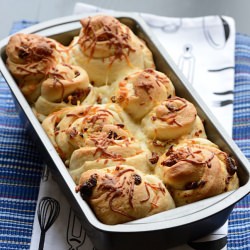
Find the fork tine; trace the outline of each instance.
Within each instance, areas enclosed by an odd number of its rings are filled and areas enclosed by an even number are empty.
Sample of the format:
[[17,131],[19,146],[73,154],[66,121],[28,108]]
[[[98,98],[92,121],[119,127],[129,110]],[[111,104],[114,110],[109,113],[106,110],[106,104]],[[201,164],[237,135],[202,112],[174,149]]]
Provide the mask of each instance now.
[[225,95],[232,94],[235,92],[232,90],[227,90],[229,91],[217,92],[213,92],[213,94],[218,95]]
[[213,102],[213,106],[219,107],[223,107],[227,105],[233,104],[233,100],[229,99],[229,100],[215,101]]

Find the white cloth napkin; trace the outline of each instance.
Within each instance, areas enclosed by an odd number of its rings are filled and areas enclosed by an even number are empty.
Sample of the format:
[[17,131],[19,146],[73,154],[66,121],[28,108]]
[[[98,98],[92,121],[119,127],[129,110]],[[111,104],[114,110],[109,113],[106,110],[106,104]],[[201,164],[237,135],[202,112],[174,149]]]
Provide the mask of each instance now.
[[[201,96],[220,122],[230,136],[232,133],[233,101],[234,75],[234,57],[235,35],[235,24],[232,18],[224,16],[210,16],[195,18],[170,18],[157,16],[149,14],[139,13],[150,27],[159,40],[190,82]],[[79,221],[75,216],[61,190],[51,176],[48,171],[45,171],[41,183],[36,214],[34,222],[31,246],[31,250],[43,249],[48,250],[58,250],[70,249],[89,250],[95,249],[86,235]],[[39,244],[41,237],[41,228],[39,222],[38,216],[41,206],[48,206],[61,207],[56,219],[46,232],[43,247],[39,249]],[[74,10],[74,14],[100,12],[109,13],[113,11],[99,8],[95,6],[77,3]],[[227,235],[227,222],[226,224],[213,233],[199,240],[198,242],[216,241],[218,239],[225,239]],[[194,242],[192,246],[188,245],[180,245],[170,250],[186,250],[197,249]],[[198,249],[203,249],[200,245]],[[225,245],[222,249],[226,249]]]

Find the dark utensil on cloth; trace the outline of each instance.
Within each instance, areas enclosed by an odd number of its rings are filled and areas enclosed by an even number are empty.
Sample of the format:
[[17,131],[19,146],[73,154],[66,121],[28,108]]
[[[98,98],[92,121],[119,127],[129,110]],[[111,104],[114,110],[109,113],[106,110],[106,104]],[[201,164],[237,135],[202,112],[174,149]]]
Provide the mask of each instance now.
[[217,92],[213,92],[213,94],[218,95],[225,95],[232,94],[235,92],[233,90],[229,90],[227,91]]
[[44,164],[42,176],[42,181],[45,182],[48,180],[49,176],[49,170],[47,165],[45,164]]
[[213,73],[219,73],[223,71],[229,70],[233,70],[236,68],[233,66],[226,66],[228,67],[216,68],[212,69],[208,69],[208,72]]
[[82,246],[84,243],[86,238],[86,234],[82,227],[82,226],[72,210],[71,208],[70,210],[68,222],[67,235],[67,241],[70,246],[69,250],[78,250],[80,246]]
[[228,105],[233,104],[233,100],[229,99],[229,100],[215,101],[213,103],[214,106],[219,107],[223,107]]
[[49,228],[50,228],[57,218],[59,214],[60,210],[60,205],[58,201],[50,197],[44,197],[40,200],[37,212],[38,216],[39,223],[41,231],[41,233],[39,245],[39,250],[43,250],[44,248],[45,235]]

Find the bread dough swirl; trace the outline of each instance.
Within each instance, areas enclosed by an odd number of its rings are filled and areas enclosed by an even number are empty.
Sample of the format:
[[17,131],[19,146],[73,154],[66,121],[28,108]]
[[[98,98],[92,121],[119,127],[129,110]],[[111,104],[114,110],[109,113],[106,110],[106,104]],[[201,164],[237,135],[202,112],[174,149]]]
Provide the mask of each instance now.
[[81,67],[64,64],[58,64],[52,68],[48,74],[47,78],[41,82],[41,94],[35,103],[35,109],[38,114],[46,116],[55,111],[68,106],[76,105],[80,105],[85,99],[88,95],[92,89],[91,85],[89,83],[89,79],[87,73]]
[[123,124],[118,114],[111,110],[106,108],[105,105],[81,105],[81,106],[65,108],[51,114],[43,121],[42,125],[45,130],[56,148],[61,157],[65,160],[69,159],[73,151],[77,149],[86,145],[86,140],[88,140],[90,135],[101,132],[105,124]]
[[173,85],[169,78],[164,74],[160,72],[153,69],[144,69],[136,72],[126,77],[120,82],[114,101],[120,105],[133,119],[137,121],[144,117],[153,107],[160,103],[168,98],[175,96],[175,90]]
[[54,66],[58,63],[66,61],[67,59],[66,53],[64,53],[64,46],[54,40],[34,34],[25,34],[19,33],[11,37],[8,44],[6,48],[7,57],[7,65],[10,71],[14,77],[17,81],[21,90],[29,102],[33,102],[37,99],[40,94],[40,88],[41,80],[43,80]]
[[95,86],[99,86],[107,84],[110,84],[123,78],[127,75],[139,69],[142,69],[155,66],[154,65],[152,54],[143,42],[136,36],[133,33],[129,28],[113,17],[98,15],[100,16],[89,17],[81,20],[82,28],[80,35],[73,40],[70,51],[71,62],[82,67],[87,71],[91,81]]
[[142,121],[142,126],[143,130],[147,136],[151,139],[166,140],[171,140],[180,138],[182,136],[187,135],[198,125],[200,128],[200,134],[205,133],[203,126],[198,117],[197,112],[195,106],[184,98],[175,97],[164,100],[161,104],[156,106]]
[[43,121],[43,126],[61,157],[69,167],[69,171],[76,183],[77,183],[82,172],[94,168],[102,168],[122,163],[126,164],[130,164],[145,172],[151,172],[150,165],[147,159],[149,153],[147,149],[142,147],[140,143],[135,139],[125,127],[121,118],[114,110],[115,109],[119,110],[120,108],[112,103],[112,106],[108,105],[90,105],[80,106],[73,108],[66,108],[52,114]]
[[224,152],[219,149],[216,145],[205,139],[198,138],[196,139],[187,140],[180,144],[169,148],[167,152],[160,157],[155,169],[155,173],[165,184],[169,190],[177,206],[181,206],[187,204],[220,194],[227,191],[233,190],[239,187],[239,181],[236,174],[237,166],[233,159]]
[[116,224],[123,223],[148,216],[171,209],[175,207],[173,200],[169,193],[160,179],[152,175],[147,175],[136,169],[131,166],[125,165],[121,165],[113,167],[94,170],[90,170],[82,174],[79,184],[76,189],[81,195],[90,205],[96,214],[100,221],[106,224]]

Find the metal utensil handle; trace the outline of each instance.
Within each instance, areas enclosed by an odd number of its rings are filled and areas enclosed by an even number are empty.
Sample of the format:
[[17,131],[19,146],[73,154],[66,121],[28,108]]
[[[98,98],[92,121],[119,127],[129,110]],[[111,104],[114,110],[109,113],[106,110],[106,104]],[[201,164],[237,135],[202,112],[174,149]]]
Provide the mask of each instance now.
[[45,235],[46,232],[45,231],[41,231],[40,238],[39,246],[38,250],[43,250],[44,249]]

